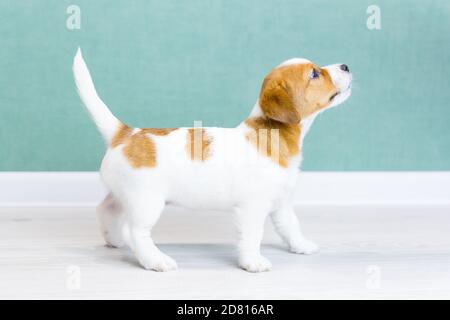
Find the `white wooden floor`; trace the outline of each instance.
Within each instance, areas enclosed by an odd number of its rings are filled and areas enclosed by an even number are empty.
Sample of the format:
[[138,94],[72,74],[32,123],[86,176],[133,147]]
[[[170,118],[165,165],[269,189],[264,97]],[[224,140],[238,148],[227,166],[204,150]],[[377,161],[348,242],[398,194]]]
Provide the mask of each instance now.
[[450,207],[435,206],[417,207],[299,207],[298,211],[306,234],[321,245],[321,252],[311,256],[295,255],[287,252],[268,223],[263,253],[274,265],[273,271],[259,274],[251,274],[236,268],[235,250],[232,245],[234,230],[226,213],[196,213],[177,208],[168,208],[154,232],[161,249],[178,261],[179,270],[167,273],[158,273],[141,269],[129,251],[105,247],[99,234],[94,208],[0,208],[0,299],[28,298],[35,299],[101,298],[148,299],[292,299],[315,298],[337,299],[388,298],[450,298]]

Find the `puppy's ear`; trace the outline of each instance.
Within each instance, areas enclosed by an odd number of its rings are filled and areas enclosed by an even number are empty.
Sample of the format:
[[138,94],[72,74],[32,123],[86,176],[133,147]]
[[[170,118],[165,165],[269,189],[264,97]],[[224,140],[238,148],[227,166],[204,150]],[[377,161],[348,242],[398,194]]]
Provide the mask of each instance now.
[[270,118],[284,123],[293,124],[299,123],[301,119],[300,114],[296,107],[296,103],[293,90],[285,80],[268,76],[264,80],[260,95],[260,107],[265,115]]

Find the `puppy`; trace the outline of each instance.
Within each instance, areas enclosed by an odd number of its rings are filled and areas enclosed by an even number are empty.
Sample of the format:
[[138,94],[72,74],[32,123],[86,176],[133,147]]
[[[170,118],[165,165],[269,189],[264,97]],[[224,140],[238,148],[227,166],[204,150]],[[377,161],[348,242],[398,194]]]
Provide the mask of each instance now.
[[103,181],[110,192],[98,209],[98,213],[105,242],[113,247],[130,246],[142,267],[157,271],[166,271],[178,268],[176,262],[158,249],[151,237],[151,231],[168,202],[192,208],[226,209],[233,210],[239,234],[239,267],[251,272],[260,272],[270,270],[272,264],[259,252],[265,218],[270,215],[278,233],[293,253],[310,254],[318,251],[318,246],[304,237],[293,208],[291,196],[296,183],[302,158],[302,142],[312,123],[318,114],[345,101],[351,94],[352,75],[345,64],[337,64],[321,67],[305,59],[291,59],[272,69],[263,81],[259,97],[248,118],[234,128],[199,127],[187,128],[132,128],[118,120],[98,96],[79,48],[73,62],[73,71],[76,84],[80,96],[107,145],[107,150],[102,162],[100,172]]

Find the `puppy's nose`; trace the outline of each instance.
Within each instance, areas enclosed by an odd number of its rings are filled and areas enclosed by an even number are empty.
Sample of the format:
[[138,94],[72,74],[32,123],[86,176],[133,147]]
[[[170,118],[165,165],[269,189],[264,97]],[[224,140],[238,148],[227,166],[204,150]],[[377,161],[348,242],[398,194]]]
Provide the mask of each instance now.
[[346,72],[349,72],[349,68],[346,64],[342,64],[341,66],[340,64],[340,69]]

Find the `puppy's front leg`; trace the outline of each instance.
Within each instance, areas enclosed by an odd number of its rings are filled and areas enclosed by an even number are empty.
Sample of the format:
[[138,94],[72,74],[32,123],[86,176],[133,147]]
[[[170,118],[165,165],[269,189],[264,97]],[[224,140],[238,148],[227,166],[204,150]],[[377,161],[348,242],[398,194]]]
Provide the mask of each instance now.
[[164,198],[157,196],[147,196],[145,199],[143,198],[138,199],[134,198],[129,202],[130,206],[128,210],[129,214],[130,232],[131,247],[140,263],[145,269],[151,269],[155,271],[169,271],[177,268],[176,262],[171,258],[160,251],[154,243],[151,237],[151,229],[157,221],[164,207],[165,203]]
[[260,245],[263,237],[264,227],[264,222],[269,212],[269,205],[260,203],[251,203],[240,206],[235,209],[236,217],[236,223],[239,233],[239,241],[238,245],[239,253],[239,266],[244,269],[250,272],[261,272],[271,270],[271,262],[261,255],[260,250]]
[[315,243],[305,238],[301,231],[300,224],[298,219],[291,205],[286,205],[271,214],[272,220],[274,224],[275,228],[277,232],[286,243],[289,247],[290,251],[294,253],[309,254],[317,252],[320,248]]

